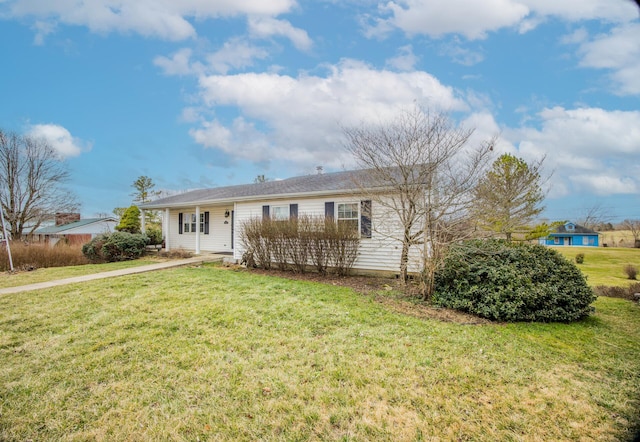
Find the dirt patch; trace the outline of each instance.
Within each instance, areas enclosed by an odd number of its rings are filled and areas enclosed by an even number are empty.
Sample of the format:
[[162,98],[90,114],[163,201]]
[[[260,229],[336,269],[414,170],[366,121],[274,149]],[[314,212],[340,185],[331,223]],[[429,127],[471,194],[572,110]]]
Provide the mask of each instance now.
[[366,296],[371,296],[390,310],[410,316],[425,319],[431,319],[469,325],[491,324],[491,321],[471,315],[449,309],[430,306],[420,302],[415,298],[405,294],[400,280],[393,278],[389,278],[369,276],[354,276],[322,275],[312,272],[302,274],[289,271],[254,269],[249,269],[239,266],[229,266],[238,269],[242,269],[258,274],[280,277],[293,280],[308,281],[350,288],[359,293]]

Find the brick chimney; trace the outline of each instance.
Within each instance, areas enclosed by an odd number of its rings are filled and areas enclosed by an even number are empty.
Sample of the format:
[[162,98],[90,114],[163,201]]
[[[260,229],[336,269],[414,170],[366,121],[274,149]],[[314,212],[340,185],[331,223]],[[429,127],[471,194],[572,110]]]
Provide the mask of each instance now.
[[56,213],[55,216],[55,225],[58,226],[65,225],[70,223],[75,222],[80,220],[80,213]]

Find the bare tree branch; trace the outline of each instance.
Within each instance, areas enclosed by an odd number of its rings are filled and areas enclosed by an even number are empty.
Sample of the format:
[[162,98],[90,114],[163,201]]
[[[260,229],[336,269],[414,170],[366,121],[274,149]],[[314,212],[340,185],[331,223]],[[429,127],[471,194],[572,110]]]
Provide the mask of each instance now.
[[473,199],[472,191],[485,170],[496,140],[492,139],[473,149],[467,144],[474,130],[456,126],[447,114],[417,107],[402,111],[392,122],[353,128],[343,128],[347,141],[345,147],[353,156],[361,168],[367,171],[367,179],[357,183],[382,210],[392,214],[399,221],[400,229],[390,229],[386,226],[374,226],[375,231],[401,241],[402,247],[399,270],[404,281],[408,278],[409,257],[412,249],[420,252],[425,296],[430,296],[433,290],[433,279],[447,252],[449,245],[473,234],[472,223],[470,216]]
[[30,234],[39,227],[42,222],[53,217],[55,213],[77,211],[78,205],[75,196],[61,185],[70,178],[68,171],[54,149],[45,140],[11,133],[0,130],[0,203],[13,239],[20,239],[24,233]]

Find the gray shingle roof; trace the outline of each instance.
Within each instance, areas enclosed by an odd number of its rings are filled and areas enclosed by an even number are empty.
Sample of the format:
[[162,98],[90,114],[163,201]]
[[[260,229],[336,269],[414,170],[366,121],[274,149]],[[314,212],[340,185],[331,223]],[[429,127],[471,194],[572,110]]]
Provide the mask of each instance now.
[[52,234],[61,233],[68,230],[88,225],[95,223],[106,221],[116,221],[116,218],[87,218],[74,222],[58,226],[51,226],[43,227],[38,229],[33,232],[35,234]]
[[157,208],[169,206],[188,205],[199,203],[211,203],[238,200],[261,199],[275,196],[298,195],[320,193],[324,192],[329,193],[333,192],[337,193],[357,191],[361,187],[356,183],[367,183],[368,171],[360,170],[299,176],[275,181],[195,190],[163,198],[139,206],[143,208]]
[[[560,234],[564,235],[579,234],[587,234],[596,235],[599,233],[595,231],[574,223],[569,223],[560,226],[550,235],[556,235]],[[574,224],[574,230],[568,230],[566,227],[567,224]]]

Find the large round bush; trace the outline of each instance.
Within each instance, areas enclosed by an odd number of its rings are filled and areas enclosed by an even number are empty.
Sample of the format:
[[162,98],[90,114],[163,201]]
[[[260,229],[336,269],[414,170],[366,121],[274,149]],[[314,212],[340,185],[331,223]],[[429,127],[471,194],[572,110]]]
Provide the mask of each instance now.
[[99,235],[83,246],[82,250],[84,255],[92,261],[97,262],[109,262],[129,260],[138,258],[144,253],[146,245],[149,243],[149,239],[146,235],[140,234],[133,234],[125,232],[115,232]]
[[455,246],[446,260],[442,269],[436,275],[436,285],[433,300],[438,305],[463,311],[494,320],[513,321],[567,322],[578,320],[593,312],[591,305],[596,296],[579,269],[555,250],[540,245],[516,244],[500,240],[474,240],[464,242]]

